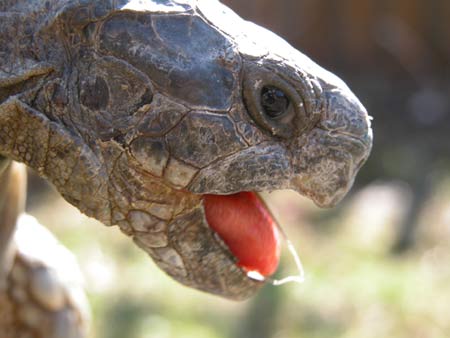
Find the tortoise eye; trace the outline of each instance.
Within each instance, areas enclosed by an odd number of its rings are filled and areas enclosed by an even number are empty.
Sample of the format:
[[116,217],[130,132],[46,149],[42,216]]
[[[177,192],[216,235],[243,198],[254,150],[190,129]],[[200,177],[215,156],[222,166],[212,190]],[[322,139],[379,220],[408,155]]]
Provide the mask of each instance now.
[[297,82],[286,80],[279,75],[274,70],[261,67],[261,65],[248,62],[244,66],[243,93],[243,100],[248,113],[258,127],[260,127],[272,135],[281,138],[288,139],[298,134],[309,125],[304,105],[309,96],[304,99],[299,92],[309,93],[304,89],[300,78]]
[[273,86],[264,86],[261,91],[261,105],[263,109],[265,114],[269,117],[275,119],[284,115],[288,110],[290,103],[290,101],[286,94],[281,90]]

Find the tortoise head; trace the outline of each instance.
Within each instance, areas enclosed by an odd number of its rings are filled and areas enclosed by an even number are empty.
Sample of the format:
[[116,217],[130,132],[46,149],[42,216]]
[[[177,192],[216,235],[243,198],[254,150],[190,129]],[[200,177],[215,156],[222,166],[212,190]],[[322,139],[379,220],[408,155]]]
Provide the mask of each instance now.
[[[57,166],[41,169],[41,173],[51,179],[66,199],[86,213],[107,224],[116,224],[150,255],[161,268],[183,284],[232,299],[241,299],[252,295],[262,284],[246,276],[248,271],[233,242],[240,241],[253,250],[244,254],[273,263],[266,272],[271,273],[277,262],[278,238],[273,222],[264,205],[252,192],[291,188],[310,198],[321,207],[333,206],[345,195],[370,151],[372,140],[369,118],[363,106],[342,81],[316,64],[275,35],[242,19],[217,1],[201,0],[193,2],[130,1],[112,9],[100,1],[88,6],[72,8],[60,15],[62,31],[53,41],[63,40],[65,58],[57,77],[32,101],[41,106],[32,108],[43,113],[52,125],[54,158],[46,159],[62,166],[72,163],[71,173],[63,181]],[[230,217],[241,219],[237,230],[235,224],[228,224]],[[220,232],[233,228],[231,237]],[[54,34],[54,27],[42,34]],[[252,233],[253,226],[264,228]]]
[[292,189],[310,198],[320,207],[331,207],[341,200],[351,187],[357,172],[368,157],[372,143],[372,134],[368,114],[363,106],[342,80],[319,66],[270,31],[249,22],[244,21],[229,10],[219,7],[216,2],[201,1],[200,9],[211,22],[216,22],[219,30],[232,37],[232,42],[240,56],[240,63],[238,91],[228,115],[233,121],[237,141],[240,135],[248,146],[237,152],[227,145],[230,154],[220,154],[220,160],[203,167],[189,186],[189,190],[198,193],[214,193],[221,194],[242,191],[254,191],[284,189]]

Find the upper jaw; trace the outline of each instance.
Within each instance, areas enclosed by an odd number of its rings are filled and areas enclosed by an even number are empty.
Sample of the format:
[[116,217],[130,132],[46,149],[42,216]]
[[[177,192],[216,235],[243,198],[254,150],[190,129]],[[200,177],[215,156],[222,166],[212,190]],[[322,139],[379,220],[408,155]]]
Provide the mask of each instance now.
[[371,151],[373,138],[370,119],[366,110],[356,97],[340,79],[333,75],[327,78],[333,82],[322,83],[324,104],[321,118],[319,122],[309,135],[305,143],[294,157],[296,161],[294,172],[290,183],[291,188],[310,198],[321,207],[331,207],[337,204],[346,194],[351,187],[358,171],[367,159]]
[[300,164],[294,168],[295,172],[290,181],[290,188],[311,199],[320,207],[333,207],[344,197],[351,187],[354,181],[357,172],[367,158],[367,147],[357,139],[341,135],[334,135],[325,130],[317,129],[315,131],[317,138],[314,144],[305,145],[304,149],[301,154],[297,157],[297,162],[307,163],[307,166]]

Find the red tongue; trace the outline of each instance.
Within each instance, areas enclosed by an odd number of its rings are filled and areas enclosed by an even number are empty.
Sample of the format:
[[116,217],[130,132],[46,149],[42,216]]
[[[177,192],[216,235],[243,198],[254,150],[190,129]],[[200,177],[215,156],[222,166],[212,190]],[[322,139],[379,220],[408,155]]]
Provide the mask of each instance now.
[[261,275],[266,276],[273,274],[277,267],[279,261],[280,251],[280,236],[275,222],[263,203],[255,193],[249,192],[242,192],[232,195],[204,195],[204,205],[207,222],[211,228],[217,232],[238,260],[238,265],[248,271],[258,271]]

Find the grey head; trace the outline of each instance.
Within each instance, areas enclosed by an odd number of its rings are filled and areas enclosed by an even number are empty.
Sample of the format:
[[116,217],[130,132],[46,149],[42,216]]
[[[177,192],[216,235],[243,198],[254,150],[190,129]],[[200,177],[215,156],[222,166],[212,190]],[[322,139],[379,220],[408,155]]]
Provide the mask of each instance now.
[[0,75],[0,154],[24,162],[54,183],[64,197],[83,212],[108,225],[117,225],[151,256],[164,271],[185,285],[233,299],[243,299],[253,294],[263,283],[249,278],[225,243],[209,225],[205,216],[204,199],[205,194],[228,195],[245,191],[256,192],[292,188],[324,208],[333,206],[348,192],[358,171],[369,155],[372,139],[369,118],[363,106],[342,81],[313,62],[274,34],[239,17],[217,1],[134,0],[130,1],[56,1],[29,5],[17,4],[18,11],[25,12],[33,24],[33,32],[20,32],[30,43],[6,51],[18,50],[16,57],[7,60],[14,76]]

